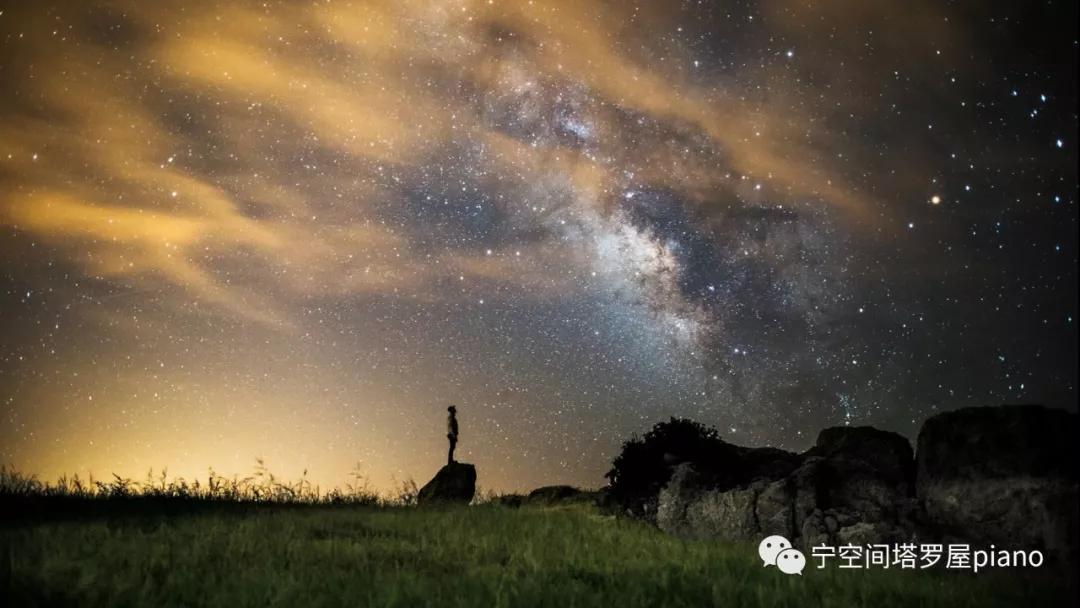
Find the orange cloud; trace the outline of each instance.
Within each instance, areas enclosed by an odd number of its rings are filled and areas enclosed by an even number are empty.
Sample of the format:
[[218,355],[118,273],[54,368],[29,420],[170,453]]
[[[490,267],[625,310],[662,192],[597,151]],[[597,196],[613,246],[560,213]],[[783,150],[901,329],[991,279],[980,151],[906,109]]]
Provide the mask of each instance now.
[[[111,3],[107,12],[131,38],[113,45],[71,10],[56,17],[68,25],[65,44],[44,44],[52,24],[28,7],[18,16],[31,34],[23,49],[31,59],[15,76],[15,85],[32,104],[11,109],[0,121],[4,192],[0,205],[2,222],[56,243],[89,272],[130,281],[158,280],[247,318],[285,325],[288,303],[274,302],[277,293],[344,295],[393,290],[403,297],[427,298],[431,280],[453,273],[475,274],[483,280],[561,284],[538,267],[522,276],[520,264],[504,268],[466,252],[421,258],[403,227],[387,222],[379,210],[405,204],[405,174],[426,171],[443,148],[467,141],[483,146],[485,166],[477,168],[537,187],[557,181],[575,193],[569,203],[588,214],[607,214],[630,166],[635,180],[679,192],[703,204],[714,204],[717,188],[739,191],[747,174],[794,200],[828,201],[865,220],[866,193],[834,176],[833,149],[845,143],[813,130],[813,120],[783,96],[763,103],[701,86],[690,79],[676,45],[664,62],[645,62],[618,43],[636,26],[648,31],[665,24],[663,11],[640,13],[614,6],[540,0],[528,3],[386,1],[287,6],[270,11],[255,5],[209,5],[200,11],[173,4]],[[507,106],[531,121],[551,122],[549,105],[562,102],[563,90],[573,91],[590,126],[590,142],[584,150],[552,138],[531,141],[509,131],[496,114]],[[702,133],[707,151],[689,150],[675,138],[624,133],[625,113],[641,115],[672,130]],[[585,250],[560,254],[565,265],[587,264]],[[525,203],[504,199],[504,211]]]

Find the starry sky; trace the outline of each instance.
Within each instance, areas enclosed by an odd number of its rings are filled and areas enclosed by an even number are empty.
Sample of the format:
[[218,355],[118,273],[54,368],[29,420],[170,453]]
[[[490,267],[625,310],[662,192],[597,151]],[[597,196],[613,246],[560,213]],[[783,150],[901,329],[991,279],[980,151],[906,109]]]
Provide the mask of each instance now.
[[65,473],[142,477],[150,467],[183,476],[250,473],[258,456],[281,477],[342,485],[357,462],[378,489],[428,477],[445,461],[445,407],[457,403],[462,431],[458,459],[477,464],[482,488],[509,491],[559,482],[598,487],[622,441],[675,414],[717,426],[730,442],[805,450],[824,426],[869,424],[913,437],[926,416],[963,406],[1027,401],[1074,408],[1077,398],[1077,4],[1069,1],[997,2],[462,0],[318,0],[299,2],[4,2],[0,23],[0,462],[49,478]]

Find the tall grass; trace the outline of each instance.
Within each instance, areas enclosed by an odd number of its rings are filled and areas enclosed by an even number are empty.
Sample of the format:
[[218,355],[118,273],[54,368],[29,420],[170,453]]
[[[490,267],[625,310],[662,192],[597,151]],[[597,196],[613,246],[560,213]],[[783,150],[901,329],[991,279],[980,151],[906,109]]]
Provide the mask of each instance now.
[[56,499],[79,500],[157,499],[177,501],[254,504],[259,503],[290,505],[348,505],[381,506],[408,505],[416,503],[417,485],[412,479],[403,480],[390,492],[380,493],[374,489],[358,464],[351,473],[349,482],[343,487],[335,487],[325,490],[308,480],[306,469],[300,479],[292,482],[281,479],[270,471],[263,459],[258,458],[252,475],[225,477],[210,469],[205,479],[186,479],[182,477],[170,477],[164,468],[156,472],[151,468],[143,480],[135,480],[114,474],[109,479],[82,478],[77,475],[63,476],[52,482],[42,481],[33,475],[27,475],[7,466],[0,466],[0,500]]

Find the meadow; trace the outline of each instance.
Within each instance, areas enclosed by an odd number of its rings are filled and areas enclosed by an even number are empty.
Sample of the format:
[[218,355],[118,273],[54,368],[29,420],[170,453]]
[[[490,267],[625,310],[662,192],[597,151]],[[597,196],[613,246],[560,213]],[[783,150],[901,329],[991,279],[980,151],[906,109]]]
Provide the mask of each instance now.
[[590,504],[508,507],[495,501],[470,506],[419,508],[398,500],[325,502],[232,500],[173,496],[115,495],[97,490],[84,496],[43,491],[43,487],[3,493],[2,568],[3,606],[485,606],[672,606],[833,606],[838,607],[1075,605],[1073,578],[1051,570],[985,572],[977,575],[943,571],[852,571],[807,569],[803,576],[789,576],[761,565],[755,546],[735,543],[691,542],[675,539],[642,522],[603,514]]

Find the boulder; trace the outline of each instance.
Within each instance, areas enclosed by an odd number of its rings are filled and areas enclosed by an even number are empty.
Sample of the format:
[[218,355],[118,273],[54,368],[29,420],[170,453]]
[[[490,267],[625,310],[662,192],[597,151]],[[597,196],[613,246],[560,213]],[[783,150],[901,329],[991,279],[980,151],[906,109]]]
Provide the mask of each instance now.
[[776,481],[766,482],[757,481],[755,511],[755,515],[759,532],[764,532],[768,535],[777,534],[784,535],[789,538],[796,537],[793,506],[795,502],[794,486],[787,477]]
[[869,427],[834,427],[823,430],[803,465],[804,472],[810,473],[795,479],[811,480],[810,487],[799,488],[814,495],[817,506],[860,514],[860,519],[873,521],[895,519],[910,509],[914,492],[914,455],[908,440],[898,434]]
[[845,544],[890,543],[910,540],[917,535],[917,505],[914,499],[914,455],[909,441],[898,434],[869,427],[833,427],[821,431],[814,447],[809,450],[801,467],[790,478],[794,496],[793,521],[801,545],[808,548],[818,544]]
[[705,539],[716,538],[747,541],[757,539],[762,535],[780,534],[790,538],[794,536],[791,522],[792,498],[787,480],[783,479],[775,481],[757,480],[741,488],[722,490],[712,487],[705,477],[698,474],[691,464],[682,464],[677,468],[668,484],[661,491],[658,499],[657,524],[664,531],[685,538]]
[[1077,490],[1077,414],[1038,406],[1004,406],[991,408],[967,408],[936,415],[925,423],[918,438],[916,495],[925,511],[927,521],[936,526],[942,537],[980,544],[993,544],[1006,549],[1039,549],[1067,556],[1076,552],[1078,499]]
[[694,523],[687,520],[687,508],[693,502],[700,499],[702,494],[710,490],[702,482],[701,477],[690,462],[676,465],[668,482],[660,491],[657,502],[656,523],[661,530],[677,536],[688,537],[696,537],[693,528]]
[[802,464],[804,456],[772,447],[751,448],[735,446],[736,459],[733,468],[735,469],[729,478],[733,483],[728,487],[737,487],[761,480],[771,481],[783,478],[790,474]]
[[417,497],[418,504],[422,505],[442,503],[455,503],[468,504],[474,498],[477,474],[474,465],[456,462],[442,467],[431,481],[424,485],[419,491]]
[[584,493],[582,490],[568,485],[557,485],[553,486],[546,486],[534,489],[527,495],[526,502],[533,504],[544,504],[548,505],[561,503],[574,502],[581,499]]

